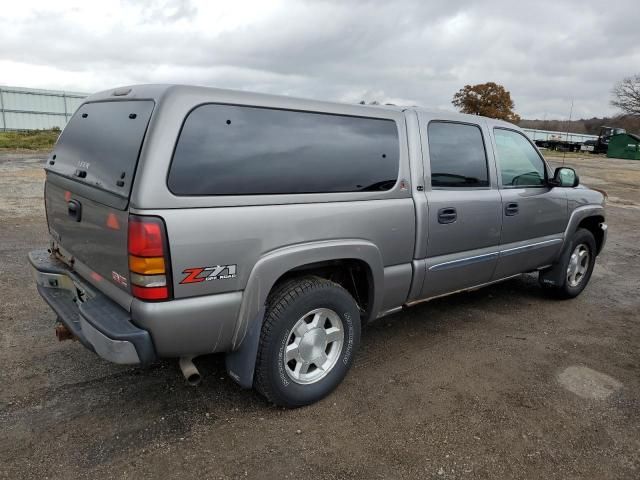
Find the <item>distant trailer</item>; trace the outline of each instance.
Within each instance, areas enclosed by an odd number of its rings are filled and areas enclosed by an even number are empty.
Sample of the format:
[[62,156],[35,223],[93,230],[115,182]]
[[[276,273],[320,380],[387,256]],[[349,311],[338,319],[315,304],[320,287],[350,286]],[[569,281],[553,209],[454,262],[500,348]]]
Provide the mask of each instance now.
[[573,152],[582,150],[587,151],[593,150],[593,145],[598,139],[598,135],[593,135],[565,132],[552,131],[523,128],[523,130],[536,145],[540,148],[544,148],[552,150],[567,151]]

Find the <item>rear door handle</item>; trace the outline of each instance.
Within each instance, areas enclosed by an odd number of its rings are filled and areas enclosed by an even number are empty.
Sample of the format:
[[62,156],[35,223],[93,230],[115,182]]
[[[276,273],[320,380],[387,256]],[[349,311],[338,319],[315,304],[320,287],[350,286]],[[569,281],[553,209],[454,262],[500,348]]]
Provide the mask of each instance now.
[[505,206],[505,215],[508,216],[513,216],[518,214],[519,212],[519,207],[518,203],[512,202],[511,203],[507,203]]
[[438,222],[441,224],[449,224],[454,223],[457,219],[457,212],[455,208],[452,207],[443,208],[438,211]]

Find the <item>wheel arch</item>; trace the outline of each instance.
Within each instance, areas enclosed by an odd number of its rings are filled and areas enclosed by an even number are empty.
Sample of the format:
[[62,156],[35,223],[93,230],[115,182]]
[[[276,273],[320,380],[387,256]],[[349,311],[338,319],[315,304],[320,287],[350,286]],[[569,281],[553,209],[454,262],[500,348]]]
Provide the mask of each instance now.
[[368,280],[367,294],[369,302],[364,321],[375,318],[381,307],[384,289],[384,267],[381,254],[376,245],[368,241],[360,239],[345,239],[292,245],[269,252],[259,259],[250,274],[244,293],[233,338],[233,351],[226,356],[227,369],[231,377],[242,386],[248,388],[252,383],[259,337],[265,312],[265,303],[271,291],[278,282],[299,274],[304,275],[316,268],[329,268],[341,265],[358,265],[365,269]]
[[370,265],[361,259],[351,258],[341,258],[310,263],[296,267],[283,274],[275,281],[270,293],[276,290],[283,282],[312,275],[330,280],[346,289],[356,302],[360,312],[360,319],[363,324],[370,320],[373,307],[373,299],[375,299],[375,289],[373,275]]
[[600,253],[604,245],[605,239],[605,231],[601,227],[605,220],[604,215],[592,215],[582,219],[578,225],[576,230],[580,228],[584,228],[590,231],[593,235],[596,242],[596,256]]
[[359,239],[316,242],[292,245],[272,251],[265,255],[257,262],[250,275],[245,289],[237,323],[233,338],[233,345],[236,349],[244,339],[250,323],[264,304],[274,285],[280,280],[297,271],[304,271],[305,266],[321,265],[331,262],[358,262],[367,268],[370,279],[369,293],[371,301],[368,313],[369,317],[374,317],[381,307],[381,297],[378,293],[383,291],[384,269],[381,255],[379,249],[373,243]]
[[605,209],[600,205],[586,205],[577,208],[572,211],[564,236],[564,240],[561,252],[563,252],[565,248],[569,243],[572,236],[579,228],[586,228],[593,234],[596,240],[597,254],[599,254],[606,240],[606,232],[599,226],[605,222]]

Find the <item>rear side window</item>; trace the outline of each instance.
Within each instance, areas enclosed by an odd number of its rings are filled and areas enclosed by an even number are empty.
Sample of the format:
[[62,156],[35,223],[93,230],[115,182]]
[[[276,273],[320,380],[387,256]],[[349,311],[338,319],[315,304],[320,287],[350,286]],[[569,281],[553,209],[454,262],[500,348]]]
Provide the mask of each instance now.
[[546,185],[545,164],[536,150],[525,137],[525,136],[515,131],[499,128],[494,128],[494,134],[497,150],[498,163],[503,187],[538,187]]
[[154,101],[114,101],[83,104],[74,115],[60,137],[53,152],[55,159],[47,163],[47,169],[60,174],[124,197],[129,196],[138,158],[154,105]]
[[388,120],[240,106],[207,104],[196,108],[187,117],[179,137],[168,177],[168,186],[173,193],[179,195],[228,195],[379,191],[390,190],[396,183],[399,165],[399,144],[398,131],[394,121]]
[[487,159],[481,129],[475,125],[436,121],[431,121],[428,127],[428,139],[431,170],[431,186],[436,187],[454,188],[485,187],[489,186]]

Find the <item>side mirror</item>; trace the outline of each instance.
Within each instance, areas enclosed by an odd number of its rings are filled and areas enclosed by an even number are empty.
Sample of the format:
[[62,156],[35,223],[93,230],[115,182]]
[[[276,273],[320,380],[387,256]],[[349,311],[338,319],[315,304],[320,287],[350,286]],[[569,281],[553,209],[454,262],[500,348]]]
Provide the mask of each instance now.
[[553,179],[551,180],[550,184],[555,187],[575,187],[579,185],[579,178],[577,174],[574,169],[567,167],[560,167],[555,170]]

